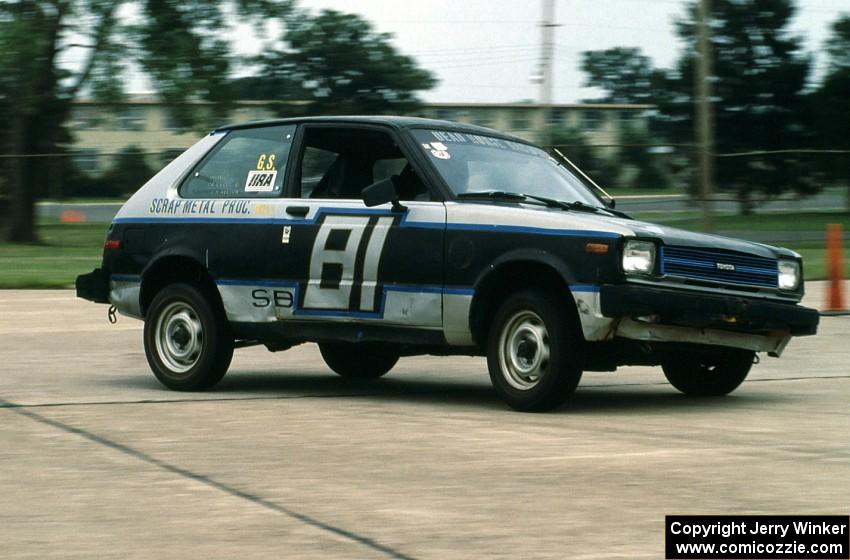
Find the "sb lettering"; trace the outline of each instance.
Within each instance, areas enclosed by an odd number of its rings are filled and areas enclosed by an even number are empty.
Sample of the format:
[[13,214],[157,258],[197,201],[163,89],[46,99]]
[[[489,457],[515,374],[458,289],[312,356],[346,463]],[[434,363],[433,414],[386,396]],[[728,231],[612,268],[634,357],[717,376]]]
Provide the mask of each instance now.
[[286,290],[266,289],[254,289],[252,293],[253,306],[259,308],[264,308],[273,305],[277,308],[292,308],[294,300],[292,292]]

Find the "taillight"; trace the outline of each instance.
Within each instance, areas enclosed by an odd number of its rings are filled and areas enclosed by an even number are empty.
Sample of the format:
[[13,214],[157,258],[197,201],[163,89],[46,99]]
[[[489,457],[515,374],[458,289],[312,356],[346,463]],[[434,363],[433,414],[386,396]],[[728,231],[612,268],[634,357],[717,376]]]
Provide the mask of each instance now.
[[121,250],[121,241],[114,239],[107,239],[104,244],[104,250]]

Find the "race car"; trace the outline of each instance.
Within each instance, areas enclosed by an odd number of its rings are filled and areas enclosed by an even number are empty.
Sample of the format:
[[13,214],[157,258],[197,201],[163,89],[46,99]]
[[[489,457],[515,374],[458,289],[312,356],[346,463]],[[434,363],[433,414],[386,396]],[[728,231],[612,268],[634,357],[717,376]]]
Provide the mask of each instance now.
[[275,352],[315,341],[328,367],[343,377],[369,379],[387,374],[402,355],[485,355],[495,391],[514,409],[537,412],[559,406],[573,393],[584,371],[613,371],[622,365],[660,365],[671,384],[687,395],[718,396],[731,392],[745,379],[759,352],[779,357],[792,336],[815,334],[819,313],[798,305],[803,293],[802,257],[791,250],[645,223],[616,210],[613,201],[565,157],[488,128],[429,119],[375,116],[284,119],[217,128],[165,167],[127,201],[108,228],[101,267],[77,279],[77,296],[113,306],[122,314],[145,320],[144,345],[149,365],[162,384],[177,391],[211,389],[227,372],[235,348],[260,344]]

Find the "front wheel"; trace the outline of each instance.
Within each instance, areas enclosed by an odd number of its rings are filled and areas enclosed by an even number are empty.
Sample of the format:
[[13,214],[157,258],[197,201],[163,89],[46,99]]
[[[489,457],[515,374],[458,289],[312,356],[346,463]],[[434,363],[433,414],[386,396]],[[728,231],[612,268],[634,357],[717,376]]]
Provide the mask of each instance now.
[[745,380],[753,364],[755,355],[754,351],[730,348],[712,348],[712,349],[685,354],[678,354],[667,357],[661,365],[666,378],[678,391],[691,396],[722,396],[732,392]]
[[552,294],[535,291],[522,291],[508,298],[496,313],[487,342],[488,367],[492,383],[496,391],[509,406],[521,411],[542,411],[551,409],[563,403],[574,391],[582,376],[581,363],[582,341],[569,319],[569,309],[562,299]]
[[144,344],[146,356],[153,373],[162,384],[171,389],[183,391],[196,391],[210,388],[220,381],[225,374],[231,362],[234,346],[233,339],[223,311],[202,292],[192,285],[179,283],[166,286],[154,298],[146,315],[144,331]]
[[390,371],[399,360],[399,352],[391,346],[382,343],[366,342],[360,343],[329,342],[318,344],[321,354],[328,367],[342,377],[358,379],[372,379],[381,377]]

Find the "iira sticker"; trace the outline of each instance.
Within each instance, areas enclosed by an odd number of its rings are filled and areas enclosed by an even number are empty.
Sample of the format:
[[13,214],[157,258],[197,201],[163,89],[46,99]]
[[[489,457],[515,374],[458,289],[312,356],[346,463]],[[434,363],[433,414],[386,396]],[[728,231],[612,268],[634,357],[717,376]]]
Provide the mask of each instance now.
[[277,172],[276,170],[265,171],[253,170],[248,172],[248,174],[245,185],[245,192],[270,192],[274,190],[274,185]]
[[435,157],[439,159],[447,160],[451,157],[448,151],[432,149],[431,154]]

